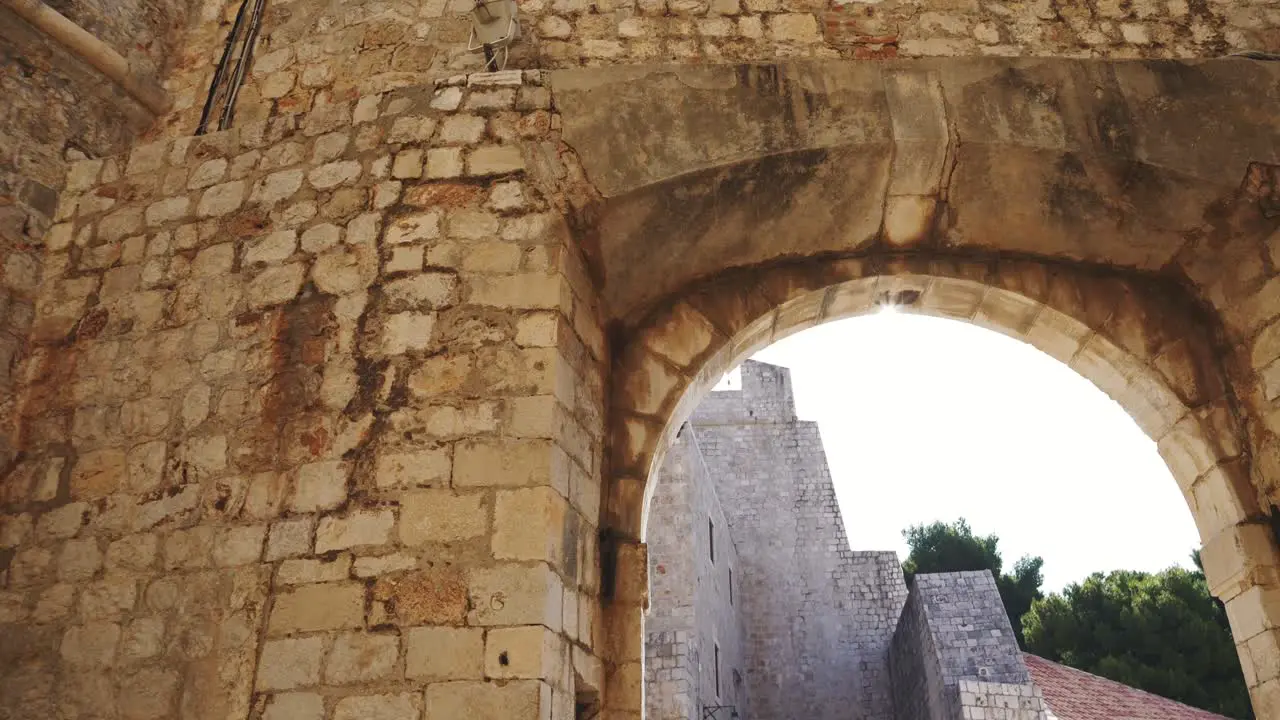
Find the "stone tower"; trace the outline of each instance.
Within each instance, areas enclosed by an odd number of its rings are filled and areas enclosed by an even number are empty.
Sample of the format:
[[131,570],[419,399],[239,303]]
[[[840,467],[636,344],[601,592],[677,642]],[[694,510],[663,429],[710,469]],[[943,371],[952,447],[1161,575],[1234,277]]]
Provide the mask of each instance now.
[[[764,720],[803,717],[819,720],[893,720],[889,673],[889,643],[907,594],[898,560],[894,552],[851,552],[816,423],[797,420],[788,369],[748,360],[741,368],[741,390],[716,390],[705,398],[681,433],[659,476],[648,525],[652,612],[646,627],[651,662],[666,670],[666,657],[687,656],[691,669],[687,718],[700,718],[694,705],[735,705],[742,716]],[[714,670],[714,647],[720,648],[721,676],[741,672],[743,684],[717,696],[705,677]],[[717,542],[714,563],[704,550],[714,532]],[[731,572],[734,581],[733,602],[729,602],[726,584]],[[693,590],[692,609],[684,595]]]

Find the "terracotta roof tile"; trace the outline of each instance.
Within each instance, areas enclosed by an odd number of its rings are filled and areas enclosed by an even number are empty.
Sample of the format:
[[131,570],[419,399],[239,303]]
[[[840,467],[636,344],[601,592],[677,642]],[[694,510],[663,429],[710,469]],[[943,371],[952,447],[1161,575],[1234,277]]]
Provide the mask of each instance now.
[[1041,690],[1052,715],[1059,720],[1229,720],[1223,716],[1199,709],[1029,654],[1024,652],[1024,658],[1033,681]]

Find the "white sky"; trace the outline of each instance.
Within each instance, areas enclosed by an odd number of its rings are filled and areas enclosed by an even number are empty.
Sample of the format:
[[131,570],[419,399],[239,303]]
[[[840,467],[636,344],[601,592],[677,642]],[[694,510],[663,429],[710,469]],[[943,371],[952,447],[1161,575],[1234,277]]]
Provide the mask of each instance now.
[[977,534],[997,533],[1007,569],[1024,553],[1044,557],[1045,591],[1055,591],[1094,572],[1121,569],[1157,571],[1174,564],[1190,567],[1189,552],[1200,544],[1189,510],[1154,445],[1118,404],[1062,363],[1017,340],[961,322],[908,314],[881,314],[828,323],[787,338],[755,355],[755,359],[791,368],[799,418],[819,424],[851,546],[856,550],[892,549],[906,557],[901,530],[911,524],[966,517]]

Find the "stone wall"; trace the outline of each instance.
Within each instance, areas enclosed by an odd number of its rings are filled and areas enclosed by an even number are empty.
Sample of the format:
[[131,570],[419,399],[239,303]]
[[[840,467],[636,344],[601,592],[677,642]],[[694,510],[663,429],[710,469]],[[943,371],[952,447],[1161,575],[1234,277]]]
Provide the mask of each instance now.
[[910,593],[893,637],[890,657],[896,720],[1044,720],[1046,707],[1038,689],[1034,687],[1016,641],[993,576],[986,571],[916,575],[910,584]]
[[650,605],[644,617],[645,651],[646,717],[655,720],[699,720],[696,669],[691,655],[696,629],[694,594],[699,578],[696,569],[696,559],[688,544],[693,520],[692,483],[706,478],[691,477],[702,468],[689,442],[678,442],[667,454],[661,481],[656,485],[650,504],[650,523],[647,529],[649,596]]
[[[512,50],[510,67],[535,68],[648,63],[721,63],[803,58],[866,58],[991,55],[1093,57],[1212,57],[1243,49],[1280,49],[1280,2],[1257,0],[1245,3],[1088,0],[1081,3],[1040,2],[1012,5],[965,0],[891,0],[887,2],[823,2],[808,0],[528,0],[519,4],[524,37]],[[238,115],[247,120],[281,112],[295,112],[338,99],[410,85],[480,66],[480,55],[465,51],[470,29],[467,0],[401,0],[353,4],[322,0],[297,0],[283,4],[269,3],[254,69],[241,95]],[[170,85],[178,111],[165,121],[173,134],[190,134],[239,0],[211,0],[202,20],[187,36],[181,70],[172,76]]]
[[978,679],[986,682],[1019,684],[1031,681],[1024,663],[993,576],[987,571],[964,572],[918,575],[911,586],[911,592],[920,596],[939,657],[944,681],[951,686],[961,678]]
[[890,655],[890,670],[895,720],[944,720],[951,707],[939,657],[939,651],[929,627],[929,621],[923,599],[919,593],[909,593],[893,634]]
[[[5,479],[0,507],[0,717],[321,719],[451,717],[573,717],[575,702],[601,699],[598,534],[604,349],[593,292],[547,188],[572,169],[571,157],[558,158],[553,118],[538,73],[467,77],[392,97],[373,95],[208,136],[141,145],[126,156],[74,164],[46,242],[46,271],[40,287],[22,407],[26,430],[22,463]],[[642,575],[624,544],[611,571],[620,584]]]
[[[888,645],[906,593],[896,556],[892,552],[854,553],[849,548],[816,424],[796,420],[788,370],[750,361],[742,366],[742,390],[711,394],[705,413],[695,412],[688,429],[701,449],[734,538],[742,567],[735,591],[745,630],[746,679],[753,717],[890,718],[892,713],[888,672]],[[730,410],[734,406],[744,411],[731,423]]]
[[[96,70],[71,55],[5,7],[0,7],[0,128],[0,467],[7,467],[18,449],[13,404],[17,386],[13,372],[24,357],[44,250],[42,241],[54,218],[58,192],[62,188],[69,160],[86,157],[102,157],[126,152],[134,138],[148,128],[154,118],[136,102]],[[189,15],[189,0],[61,0],[49,4],[124,56],[142,77],[161,78],[169,69],[169,61]]]
[[[650,562],[650,610],[646,618],[646,658],[647,709],[652,720],[701,720],[703,707],[732,706],[744,717],[749,717],[750,707],[744,672],[746,665],[742,641],[744,623],[751,623],[739,611],[739,595],[730,596],[729,582],[741,582],[742,569],[731,527],[717,497],[715,480],[710,476],[693,430],[687,428],[666,458],[655,491],[646,540]],[[716,648],[719,652],[719,692],[717,688]],[[715,533],[713,562],[711,533]]]

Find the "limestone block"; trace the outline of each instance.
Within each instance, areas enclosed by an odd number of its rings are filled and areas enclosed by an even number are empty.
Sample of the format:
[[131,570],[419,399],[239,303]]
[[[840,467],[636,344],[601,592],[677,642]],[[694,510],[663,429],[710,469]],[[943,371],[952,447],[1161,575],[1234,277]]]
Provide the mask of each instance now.
[[535,272],[526,272],[505,276],[480,275],[469,279],[467,284],[466,301],[473,304],[514,309],[549,309],[558,307],[561,299],[561,275]]
[[227,172],[228,164],[227,160],[223,158],[214,158],[198,165],[192,172],[187,183],[187,189],[202,189],[216,184],[223,179]]
[[1277,554],[1274,539],[1265,526],[1253,523],[1232,527],[1205,541],[1201,556],[1203,561],[1205,573],[1211,592],[1225,603],[1248,589],[1277,575]]
[[341,185],[351,183],[360,177],[362,170],[360,162],[352,160],[329,163],[318,167],[310,171],[308,175],[308,180],[313,187],[320,190],[332,189]]
[[287,265],[267,268],[252,279],[247,287],[246,300],[250,308],[259,309],[288,302],[298,295],[306,273],[305,265],[297,263]]
[[519,147],[514,145],[485,145],[477,148],[469,152],[467,158],[467,174],[473,176],[485,176],[506,174],[523,171],[526,167],[525,160]]
[[459,87],[443,87],[436,90],[430,103],[430,107],[435,110],[439,110],[449,112],[456,110],[460,106],[463,95],[463,90]]
[[566,648],[561,638],[541,625],[490,629],[486,635],[484,660],[486,676],[501,679],[512,678],[543,679],[551,683],[557,683],[564,668]]
[[820,41],[821,35],[817,20],[814,15],[801,13],[769,15],[767,26],[771,39],[783,42],[812,43]]
[[159,539],[155,534],[145,533],[125,536],[109,544],[106,555],[106,565],[108,569],[146,570],[152,567],[158,555]]
[[130,575],[116,574],[109,574],[99,582],[86,585],[79,599],[79,611],[82,619],[87,621],[98,620],[119,620],[132,609],[138,597],[137,580]]
[[464,681],[433,683],[427,686],[425,697],[425,711],[424,720],[447,720],[466,717],[470,720],[520,720],[544,717],[540,708],[550,700],[550,688],[538,680],[517,680],[501,685],[486,682]]
[[125,630],[120,649],[121,658],[127,662],[155,657],[161,653],[164,647],[164,635],[165,625],[163,619],[155,617],[146,617],[133,620]]
[[63,636],[60,648],[61,657],[70,665],[82,667],[89,666],[109,667],[114,665],[116,652],[121,633],[119,624],[108,622],[91,622],[86,624],[69,628]]
[[272,524],[269,531],[264,560],[270,562],[283,558],[300,556],[309,552],[313,544],[312,533],[314,521],[310,518],[299,518],[278,521]]
[[387,453],[379,456],[375,468],[375,484],[379,487],[435,487],[448,485],[451,473],[451,461],[446,447],[416,452],[402,453]]
[[125,476],[126,460],[124,452],[118,449],[105,449],[83,454],[73,467],[70,480],[70,488],[72,499],[93,499],[103,497],[116,492],[121,486]]
[[342,517],[328,516],[321,518],[316,534],[315,552],[320,553],[371,545],[382,545],[388,542],[395,519],[394,511],[388,509],[356,510]]
[[321,663],[324,653],[323,638],[318,636],[298,639],[269,640],[264,643],[257,671],[256,688],[261,691],[270,690],[286,690],[318,684],[320,677]]
[[397,635],[357,632],[340,634],[336,637],[325,664],[324,679],[327,683],[340,684],[362,683],[381,680],[392,675],[398,660],[400,639]]
[[497,235],[500,225],[498,217],[486,211],[469,209],[454,211],[449,217],[448,224],[448,236],[452,238],[470,240],[482,240],[489,239]]
[[338,250],[325,253],[318,257],[312,269],[312,278],[318,290],[325,293],[335,295],[345,295],[359,291],[369,286],[373,280],[376,272],[375,260],[370,253],[364,253],[357,250]]
[[63,545],[58,558],[58,579],[68,582],[84,581],[92,578],[101,569],[103,562],[103,555],[98,546],[97,538],[70,539]]
[[254,202],[270,206],[293,196],[301,187],[305,172],[300,168],[281,171],[269,175],[258,181],[254,188],[251,199]]
[[416,148],[412,148],[397,153],[390,173],[393,178],[400,179],[421,178],[423,171],[423,150]]
[[459,494],[444,489],[415,491],[404,494],[401,500],[400,541],[406,545],[414,546],[432,543],[449,543],[462,541],[488,534],[488,513],[482,493]]
[[543,560],[558,566],[564,551],[567,501],[551,487],[542,486],[501,491],[497,493],[494,515],[493,553],[495,557],[504,559]]
[[159,201],[148,206],[145,216],[147,225],[153,227],[176,221],[187,219],[191,210],[191,206],[189,198],[182,196]]
[[244,261],[250,265],[259,264],[275,264],[287,259],[294,253],[297,247],[297,238],[295,230],[280,230],[268,234],[253,241],[245,253]]
[[428,150],[426,161],[426,177],[430,179],[441,179],[458,177],[463,174],[462,148],[454,147],[436,148]]
[[429,627],[409,628],[405,633],[406,655],[406,676],[429,681],[479,679],[484,678],[484,647],[483,630],[477,628]]
[[[342,229],[330,223],[323,223],[307,229],[301,236],[301,246],[304,251],[315,254],[325,251],[337,245],[341,241]],[[355,238],[349,241],[356,242]]]
[[349,469],[347,464],[339,461],[327,461],[303,465],[298,471],[296,482],[288,504],[293,511],[305,513],[334,509],[347,500],[347,481]]
[[447,116],[441,124],[439,141],[444,144],[461,144],[468,145],[478,143],[484,135],[486,122],[483,117],[467,114]]
[[411,309],[428,309],[445,307],[457,302],[458,287],[456,274],[444,272],[426,272],[394,280],[384,285],[384,291],[392,307],[398,310]]
[[392,694],[346,697],[338,702],[334,711],[333,720],[419,720],[421,715],[416,696],[403,692],[402,694]]
[[199,217],[219,217],[227,214],[240,207],[244,200],[246,192],[246,183],[240,179],[219,185],[215,185],[204,192],[197,207],[197,213]]
[[378,348],[381,355],[396,355],[412,350],[421,350],[429,347],[435,322],[435,313],[402,312],[387,317],[383,325]]
[[470,440],[459,443],[455,450],[454,486],[459,487],[510,487],[551,484],[553,477],[561,471],[567,472],[567,467],[562,464],[568,459],[548,440]]
[[364,620],[365,590],[363,585],[338,582],[299,586],[277,595],[272,607],[268,629],[271,634],[278,635],[321,630],[332,630],[362,627]]
[[32,535],[34,527],[32,516],[28,513],[24,513],[17,515],[10,515],[0,516],[0,548],[12,548],[21,545]]
[[214,537],[214,528],[210,526],[201,526],[193,528],[176,530],[165,539],[163,545],[163,564],[165,569],[194,568],[206,567],[209,565]]
[[428,211],[396,219],[388,228],[385,240],[387,244],[412,243],[437,239],[440,235],[441,215],[439,211]]
[[530,566],[508,563],[486,568],[472,569],[468,592],[471,599],[471,607],[467,615],[468,624],[488,626],[497,625],[526,625],[543,624],[555,631],[560,630],[562,596],[563,588],[560,580],[547,565],[540,563]]
[[436,122],[433,118],[420,116],[404,116],[396,119],[387,136],[387,143],[407,143],[422,142],[430,139],[435,130]]
[[560,316],[553,312],[535,312],[522,315],[517,321],[515,342],[522,347],[552,347],[556,345],[557,337],[560,326]]
[[390,254],[383,266],[383,274],[390,275],[401,273],[419,272],[423,269],[424,253],[424,248],[420,246],[393,246]]
[[213,557],[214,563],[221,567],[234,567],[258,562],[261,556],[266,532],[266,525],[227,527],[220,530],[214,544]]

